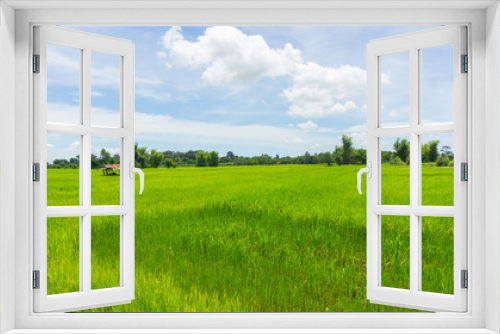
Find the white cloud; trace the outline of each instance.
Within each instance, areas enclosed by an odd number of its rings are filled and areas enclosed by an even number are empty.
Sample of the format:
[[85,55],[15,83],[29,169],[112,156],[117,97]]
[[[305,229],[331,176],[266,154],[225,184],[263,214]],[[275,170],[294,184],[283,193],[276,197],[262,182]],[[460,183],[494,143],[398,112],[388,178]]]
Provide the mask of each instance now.
[[381,79],[381,84],[386,85],[388,85],[392,83],[391,76],[391,72],[383,72],[382,71],[380,81]]
[[367,127],[366,124],[360,124],[362,125],[358,125],[352,126],[346,129],[342,130],[342,132],[366,132]]
[[317,144],[313,144],[311,147],[312,150],[317,150],[320,146],[320,144],[316,143]]
[[[350,65],[345,65],[335,68],[322,66],[315,63],[304,63],[300,50],[294,48],[291,44],[287,44],[282,48],[271,48],[261,35],[247,35],[236,27],[210,27],[194,41],[189,41],[183,38],[181,27],[172,27],[163,36],[164,52],[157,55],[162,58],[167,54],[168,66],[174,64],[187,67],[203,69],[202,78],[208,84],[219,86],[237,86],[250,83],[264,77],[291,76],[293,81],[292,86],[284,90],[282,95],[291,103],[288,112],[290,116],[314,118],[319,118],[338,113],[356,110],[356,105],[351,99],[362,94],[366,86],[366,70]],[[382,83],[390,83],[389,75],[382,73]]]
[[342,113],[348,111],[356,110],[356,106],[354,102],[349,100],[343,103],[338,102],[341,100],[358,96],[366,89],[366,70],[350,65],[344,65],[338,68],[324,67],[314,63],[307,63],[309,64],[299,66],[299,70],[293,75],[293,85],[283,91],[283,95],[291,104],[288,113],[291,116],[315,118],[319,118],[338,113]]
[[167,58],[167,53],[164,51],[157,51],[155,54],[160,58]]
[[80,142],[76,141],[77,142],[72,142],[68,147],[68,151],[73,152],[79,152],[80,144]]
[[306,140],[300,137],[294,137],[296,138],[289,139],[285,138],[284,141],[285,143],[294,144],[310,144],[311,142],[310,140]]
[[356,108],[356,104],[352,101],[348,101],[343,104],[337,103],[332,107],[331,106],[330,110],[335,113],[339,112],[343,113],[348,111],[355,110]]
[[355,147],[366,147],[366,144],[367,128],[366,124],[362,124],[358,125],[355,125],[337,132],[341,132],[342,134],[346,134],[351,137],[353,138],[353,143]]
[[104,96],[103,95],[101,92],[93,91],[91,92],[91,96],[100,97]]
[[171,100],[172,96],[173,95],[163,92],[159,92],[158,90],[150,89],[136,89],[135,94],[136,92],[136,96],[138,96],[151,99],[159,102],[163,102]]
[[297,126],[301,129],[305,131],[314,131],[318,129],[318,125],[313,122],[310,120],[306,121],[308,122],[302,123],[298,123]]
[[261,35],[247,35],[237,28],[229,26],[218,26],[205,29],[204,35],[199,36],[197,40],[192,42],[184,39],[180,27],[173,27],[168,30],[163,37],[163,45],[171,62],[178,65],[196,68],[205,67],[202,77],[205,82],[214,85],[236,85],[249,83],[263,77],[274,77],[288,75],[294,72],[298,64],[303,62],[299,50],[295,49],[290,43],[281,48],[272,49]]

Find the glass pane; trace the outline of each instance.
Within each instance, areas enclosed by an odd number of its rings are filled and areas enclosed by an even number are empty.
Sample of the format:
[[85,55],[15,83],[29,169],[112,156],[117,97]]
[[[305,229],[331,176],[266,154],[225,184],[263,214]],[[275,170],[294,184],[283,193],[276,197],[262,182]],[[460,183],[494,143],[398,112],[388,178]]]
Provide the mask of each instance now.
[[409,52],[380,56],[381,70],[381,97],[381,126],[385,127],[396,126],[410,126],[410,59]]
[[120,224],[121,216],[99,216],[97,217],[92,217],[91,224],[91,261],[92,265],[91,274],[91,290],[100,289],[120,286]]
[[420,50],[421,62],[421,102],[422,124],[449,122],[453,122],[454,118],[454,77],[453,73],[454,67],[454,45],[448,45]]
[[91,201],[92,205],[120,205],[121,201],[120,196],[120,157],[121,139],[108,137],[92,137],[91,175],[92,179],[91,192],[92,199]]
[[381,139],[381,192],[382,196],[381,205],[410,205],[410,168],[409,164],[410,156],[410,142],[409,137],[387,137]]
[[449,294],[454,294],[454,219],[449,217],[422,217],[422,274],[422,284],[421,282],[422,291]]
[[421,155],[422,163],[422,205],[443,206],[454,206],[454,163],[453,142],[454,136],[451,132],[450,134],[444,134],[422,135],[421,138],[422,151]]
[[67,218],[47,218],[47,294],[50,295],[80,291],[79,280],[79,260],[80,254],[79,249],[80,217],[69,217]]
[[79,162],[80,150],[80,136],[76,135],[59,134],[47,133],[47,206],[76,206],[80,205],[80,196],[79,192],[80,182]]
[[53,123],[76,124],[80,124],[80,62],[81,50],[53,45],[47,45],[47,122]]
[[410,289],[410,217],[406,216],[381,216],[381,248],[382,252],[381,265],[381,277],[382,275],[381,286],[388,287],[406,289]]
[[91,59],[91,122],[92,126],[120,127],[120,101],[121,61],[121,56],[111,55],[96,52],[92,52]]

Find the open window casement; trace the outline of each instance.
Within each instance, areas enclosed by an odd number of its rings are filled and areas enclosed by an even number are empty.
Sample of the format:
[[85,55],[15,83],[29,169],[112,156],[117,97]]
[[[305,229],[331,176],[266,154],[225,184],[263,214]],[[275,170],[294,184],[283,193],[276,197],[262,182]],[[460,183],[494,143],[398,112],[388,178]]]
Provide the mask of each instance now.
[[[134,46],[130,41],[54,27],[39,26],[34,28],[34,44],[33,67],[34,97],[34,256],[33,287],[35,312],[62,312],[129,303],[134,297],[134,158]],[[46,139],[54,136],[77,138],[73,143],[79,158],[79,189],[75,196],[76,200],[73,205],[59,206],[48,203],[47,170],[47,149],[52,146]],[[91,157],[93,147],[92,138],[97,137],[118,141],[120,158],[119,194],[116,205],[93,205]],[[117,273],[116,283],[110,287],[93,283],[94,276],[100,270],[93,261],[93,238],[99,238],[99,231],[92,231],[95,220],[116,217],[116,239],[119,245],[113,255],[115,259],[119,258],[119,265],[113,265]],[[101,85],[114,85],[118,91],[116,100],[118,120],[115,127],[98,124],[91,119],[91,89],[94,74],[98,74]],[[65,92],[53,89],[47,73],[49,63],[54,68],[70,68],[76,73],[73,77],[62,75],[62,82],[73,80],[74,93],[73,102],[74,108],[63,107],[58,119],[48,118],[48,110],[58,104],[49,104],[48,95],[54,101]],[[52,272],[50,265],[64,260],[55,258],[53,253],[48,254],[48,239],[60,249],[72,251],[77,265],[59,265],[64,270],[60,275],[74,278],[74,288],[64,290],[48,289],[48,280],[57,287],[57,278]],[[91,64],[94,54],[113,55],[119,64],[116,70],[104,73],[91,73]],[[54,228],[47,228],[56,220],[60,231],[76,231],[72,249],[63,243],[69,242],[70,238],[53,238]],[[73,64],[69,65],[55,53],[47,52],[54,47],[71,51]],[[65,117],[74,109],[77,115],[74,124],[67,124]],[[69,221],[77,223],[70,230]]]
[[[368,93],[367,98],[367,280],[367,297],[372,303],[435,311],[450,311],[463,312],[467,310],[466,263],[467,183],[462,174],[466,172],[467,154],[466,112],[467,106],[467,67],[466,28],[455,26],[441,28],[372,41],[367,46]],[[453,183],[453,200],[449,206],[439,206],[423,201],[422,172],[422,151],[423,137],[430,138],[444,134],[453,135],[454,164]],[[453,106],[448,105],[453,122],[426,122],[422,116],[427,102],[428,94],[422,94],[422,82],[423,54],[444,46],[451,47],[448,67],[453,66],[450,84]],[[451,221],[451,240],[448,249],[452,249],[452,264],[453,286],[446,294],[439,291],[429,291],[428,276],[423,276],[423,250],[430,245],[424,243],[422,236],[423,221],[432,222],[448,216]],[[383,140],[390,142],[399,137],[409,139],[409,205],[392,205],[383,201],[385,193],[391,190],[383,186],[383,176],[382,151],[393,150],[382,145]],[[398,66],[409,73],[409,88],[408,97],[409,119],[407,125],[389,126],[382,120],[384,113],[384,101],[388,101],[391,97],[383,96],[385,76],[393,76],[398,73],[385,73],[382,65],[385,57],[404,53],[408,58],[407,66]],[[392,226],[397,233],[406,233],[400,237],[408,239],[409,248],[397,249],[399,260],[405,252],[409,252],[409,271],[407,276],[400,279],[409,281],[403,287],[384,283],[384,274],[391,269],[392,264],[383,260],[384,244],[393,243],[394,234],[384,234],[384,217],[394,221],[396,215],[401,217],[400,222],[407,222],[407,226]],[[440,277],[436,276],[432,284],[439,286]],[[435,95],[441,94],[438,90]]]

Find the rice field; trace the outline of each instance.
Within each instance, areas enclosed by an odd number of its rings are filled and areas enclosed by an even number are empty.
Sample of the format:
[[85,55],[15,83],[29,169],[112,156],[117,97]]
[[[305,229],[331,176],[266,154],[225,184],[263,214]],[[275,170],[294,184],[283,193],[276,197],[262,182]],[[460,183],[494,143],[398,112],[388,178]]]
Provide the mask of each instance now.
[[[411,312],[415,310],[376,305],[366,300],[366,196],[357,194],[356,173],[363,166],[285,165],[202,168],[146,169],[145,193],[140,197],[136,185],[136,282],[135,299],[130,304],[89,310],[93,312]],[[429,217],[422,220],[422,290],[453,294],[453,218]],[[78,218],[49,218],[48,223],[48,290],[50,294],[78,291],[79,231]],[[119,286],[119,217],[92,217],[92,289]],[[382,221],[382,286],[409,288],[409,217],[383,216]],[[453,169],[423,166],[423,205],[453,205]],[[78,170],[48,170],[48,205],[78,205]],[[382,204],[409,204],[409,167],[384,165],[382,169]],[[119,176],[100,176],[100,171],[92,170],[92,205],[119,204]]]

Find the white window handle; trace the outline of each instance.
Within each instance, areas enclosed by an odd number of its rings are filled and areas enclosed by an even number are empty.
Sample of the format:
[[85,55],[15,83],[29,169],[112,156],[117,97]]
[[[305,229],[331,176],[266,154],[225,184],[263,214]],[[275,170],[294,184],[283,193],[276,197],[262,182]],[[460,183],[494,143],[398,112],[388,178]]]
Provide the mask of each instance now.
[[141,169],[137,168],[134,167],[134,162],[130,162],[129,166],[130,174],[130,178],[133,179],[134,179],[135,175],[134,175],[135,173],[139,174],[140,178],[140,190],[139,194],[142,195],[144,188],[144,173]]
[[361,186],[362,180],[361,182],[361,177],[363,173],[367,173],[367,178],[371,178],[371,162],[367,162],[367,167],[365,168],[361,168],[357,173],[357,188],[360,195],[362,194]]

